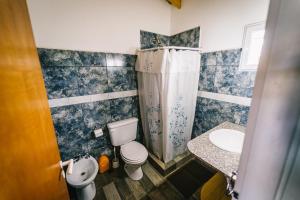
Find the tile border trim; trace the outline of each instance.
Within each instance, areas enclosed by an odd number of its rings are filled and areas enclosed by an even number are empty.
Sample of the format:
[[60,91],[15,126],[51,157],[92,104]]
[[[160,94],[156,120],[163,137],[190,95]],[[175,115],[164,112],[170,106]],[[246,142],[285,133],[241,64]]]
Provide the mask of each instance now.
[[[137,90],[130,90],[128,91],[114,92],[90,95],[71,97],[55,99],[48,100],[50,108],[57,107],[86,103],[101,101],[114,99],[121,98],[129,97],[133,96],[137,96],[138,94]],[[203,91],[198,91],[198,92],[197,96],[216,100],[221,101],[237,104],[246,106],[250,106],[251,104],[251,98],[223,94]]]
[[198,91],[198,97],[202,97],[216,100],[221,101],[237,104],[246,106],[250,106],[252,98],[237,96],[229,95],[225,94],[215,93],[203,91]]
[[55,99],[48,100],[50,108],[56,107],[60,107],[65,106],[92,102],[108,100],[120,98],[135,96],[137,96],[137,90],[131,90],[127,91],[115,92],[107,93],[97,94],[81,96],[71,97]]

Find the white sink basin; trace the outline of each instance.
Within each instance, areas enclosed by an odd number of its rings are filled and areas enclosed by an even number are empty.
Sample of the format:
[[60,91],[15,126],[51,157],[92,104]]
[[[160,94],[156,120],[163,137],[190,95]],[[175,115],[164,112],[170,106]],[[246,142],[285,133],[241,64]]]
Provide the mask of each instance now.
[[219,129],[214,131],[209,134],[209,140],[216,146],[226,151],[237,153],[241,153],[242,151],[244,137],[244,133],[236,130],[228,129]]

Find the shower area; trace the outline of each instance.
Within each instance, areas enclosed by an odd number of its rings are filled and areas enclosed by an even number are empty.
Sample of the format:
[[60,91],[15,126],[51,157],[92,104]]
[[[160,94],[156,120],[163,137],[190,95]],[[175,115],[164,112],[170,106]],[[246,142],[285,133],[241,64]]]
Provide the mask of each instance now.
[[137,59],[136,68],[138,76],[138,89],[142,123],[144,134],[146,147],[151,154],[164,163],[168,163],[173,160],[176,156],[183,154],[187,151],[187,143],[191,138],[195,112],[197,96],[200,67],[200,52],[198,48],[177,47],[169,46],[139,50]]

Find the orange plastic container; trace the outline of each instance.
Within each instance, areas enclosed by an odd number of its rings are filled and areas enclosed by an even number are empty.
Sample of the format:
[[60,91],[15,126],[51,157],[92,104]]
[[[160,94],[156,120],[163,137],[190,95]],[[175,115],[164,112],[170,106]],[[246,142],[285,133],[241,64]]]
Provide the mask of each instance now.
[[99,172],[102,173],[107,172],[105,171],[109,170],[109,160],[108,156],[104,155],[101,155],[99,158],[98,162],[99,166]]

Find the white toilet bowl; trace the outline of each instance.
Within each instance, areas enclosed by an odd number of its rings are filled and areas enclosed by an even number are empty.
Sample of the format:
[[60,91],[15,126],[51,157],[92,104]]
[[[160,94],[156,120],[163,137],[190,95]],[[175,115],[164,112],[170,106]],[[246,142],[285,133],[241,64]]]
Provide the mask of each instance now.
[[95,197],[96,191],[94,180],[97,174],[98,170],[98,164],[96,160],[91,156],[87,155],[77,161],[74,162],[72,174],[67,174],[66,177],[67,182],[73,187],[76,188],[76,191],[78,199],[83,200],[91,200]]
[[124,168],[129,177],[134,180],[139,180],[143,177],[143,173],[141,167],[141,166],[146,160],[148,156],[148,152],[145,147],[141,144],[135,141],[137,133],[137,129],[138,119],[136,118],[131,118],[115,122],[109,123],[108,126],[111,142],[113,146],[121,146],[120,151],[121,156],[125,164]]
[[128,143],[121,146],[120,153],[122,158],[125,163],[124,169],[127,174],[131,179],[135,180],[139,180],[143,177],[143,173],[141,167],[141,166],[146,160],[148,156],[148,153],[145,147],[141,144],[135,141],[132,141]]

